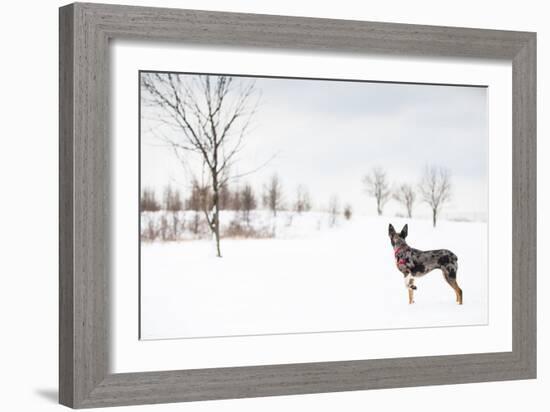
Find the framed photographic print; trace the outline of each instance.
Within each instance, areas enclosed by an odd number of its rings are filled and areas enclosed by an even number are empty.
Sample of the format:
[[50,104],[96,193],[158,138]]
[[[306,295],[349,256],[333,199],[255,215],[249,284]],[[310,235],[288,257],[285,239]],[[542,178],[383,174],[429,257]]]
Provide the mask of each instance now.
[[534,378],[536,374],[536,38],[534,33],[75,3],[60,8],[60,402],[77,408]]

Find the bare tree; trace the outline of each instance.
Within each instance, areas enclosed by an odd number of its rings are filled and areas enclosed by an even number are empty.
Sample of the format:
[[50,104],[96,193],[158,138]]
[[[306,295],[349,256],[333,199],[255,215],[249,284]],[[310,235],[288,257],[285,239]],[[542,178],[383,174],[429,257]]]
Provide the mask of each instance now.
[[264,206],[268,208],[272,212],[275,217],[278,211],[282,209],[283,205],[283,198],[282,185],[279,178],[277,174],[273,174],[268,182],[264,187],[263,202]]
[[154,189],[144,188],[141,194],[140,199],[140,211],[157,211],[161,209],[161,204],[157,201]]
[[249,223],[250,213],[252,210],[256,209],[257,205],[256,198],[253,191],[251,184],[245,184],[241,192],[241,202],[242,204],[241,209],[244,219],[247,224]]
[[198,213],[199,212],[195,212],[190,224],[190,228],[193,234],[197,235],[199,233],[201,224],[200,217]]
[[155,220],[150,216],[145,216],[145,219],[141,218],[141,239],[148,241],[153,241],[157,238],[158,234],[158,230],[155,226]]
[[220,210],[226,210],[231,208],[231,197],[232,195],[228,183],[225,183],[220,186],[219,195],[219,202]]
[[185,228],[185,220],[182,221],[178,213],[172,213],[171,215],[172,221],[171,228],[172,240],[178,240],[180,235],[180,232],[184,230]]
[[329,214],[329,224],[330,226],[334,226],[336,224],[337,218],[340,212],[340,205],[338,197],[336,195],[332,195],[329,201],[329,206],[328,210]]
[[348,220],[350,220],[352,216],[352,209],[351,205],[347,204],[346,205],[344,208],[344,211],[343,211],[345,219]]
[[142,100],[152,107],[158,121],[170,127],[175,133],[166,134],[162,137],[172,148],[180,161],[185,165],[184,153],[196,155],[207,175],[207,181],[212,193],[212,202],[204,212],[209,227],[216,240],[217,256],[221,257],[220,238],[220,189],[231,177],[229,171],[242,147],[244,138],[249,128],[250,122],[257,106],[254,97],[256,90],[253,82],[241,80],[228,76],[190,75],[169,73],[143,73],[141,77]]
[[197,180],[193,180],[191,188],[191,192],[190,196],[187,200],[186,204],[186,208],[197,212],[207,210],[212,201],[212,196],[210,188],[208,185],[203,185]]
[[306,212],[311,210],[311,200],[309,194],[309,192],[305,186],[299,185],[297,188],[296,196],[296,200],[294,205],[294,209],[297,213]]
[[450,178],[450,171],[444,167],[426,166],[423,176],[419,185],[419,190],[423,201],[429,205],[432,211],[433,226],[436,227],[437,219],[440,211],[443,205],[450,200],[452,188]]
[[163,206],[164,210],[175,212],[173,211],[179,211],[183,209],[183,203],[180,194],[178,190],[174,189],[170,186],[165,187],[163,195]]
[[208,208],[212,198],[209,186],[201,185],[198,180],[193,180],[191,188],[191,192],[189,197],[186,201],[186,209],[189,210],[194,211],[194,215],[191,221],[190,229],[196,236],[201,230],[201,222],[200,215],[204,213]]
[[376,199],[377,207],[377,211],[378,215],[382,215],[383,209],[384,206],[389,199],[391,193],[389,185],[387,178],[386,173],[382,168],[376,167],[371,170],[371,172],[362,179],[368,194]]
[[232,210],[237,212],[242,210],[242,194],[241,189],[237,186],[231,196],[231,202],[230,202]]
[[159,231],[161,240],[164,241],[169,240],[168,225],[168,223],[167,218],[165,213],[162,213],[160,219],[160,226]]
[[395,189],[392,196],[394,200],[395,200],[406,208],[408,218],[412,217],[413,204],[414,205],[416,198],[416,194],[412,186],[408,184],[402,184]]

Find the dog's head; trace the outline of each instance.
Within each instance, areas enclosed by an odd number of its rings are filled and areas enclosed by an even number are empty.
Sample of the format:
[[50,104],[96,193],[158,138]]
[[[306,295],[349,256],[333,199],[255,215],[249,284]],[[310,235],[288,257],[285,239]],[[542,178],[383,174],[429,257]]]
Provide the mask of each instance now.
[[405,239],[407,237],[408,233],[408,226],[409,225],[405,224],[401,231],[400,233],[396,232],[392,224],[389,224],[388,233],[393,248],[398,247],[399,247],[406,244]]

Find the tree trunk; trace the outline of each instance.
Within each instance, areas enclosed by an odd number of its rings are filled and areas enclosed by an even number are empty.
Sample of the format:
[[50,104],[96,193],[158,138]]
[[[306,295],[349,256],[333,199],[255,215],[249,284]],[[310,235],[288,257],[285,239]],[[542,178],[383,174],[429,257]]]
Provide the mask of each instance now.
[[435,209],[433,209],[433,225],[434,229],[436,227],[437,215],[437,210]]
[[381,216],[382,215],[381,204],[379,197],[378,199],[377,197],[377,210],[378,216]]
[[221,253],[220,240],[220,233],[219,212],[220,208],[219,201],[219,196],[218,177],[216,173],[213,173],[212,179],[213,193],[213,207],[214,211],[213,220],[213,226],[217,253],[217,257],[222,257]]
[[215,228],[214,232],[216,244],[217,257],[222,257],[221,253],[220,242],[219,218],[219,210],[217,204],[215,207],[214,218],[214,222]]

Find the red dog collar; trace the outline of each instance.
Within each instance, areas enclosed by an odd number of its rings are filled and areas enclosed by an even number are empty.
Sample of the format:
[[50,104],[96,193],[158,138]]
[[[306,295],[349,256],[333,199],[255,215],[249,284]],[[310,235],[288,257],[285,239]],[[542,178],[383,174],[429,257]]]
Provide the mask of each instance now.
[[[400,259],[398,259],[397,262],[398,265],[406,265],[406,259],[402,258]],[[400,247],[396,249],[395,248],[394,253],[395,257],[397,258],[398,253],[399,253],[402,248],[403,247]]]

